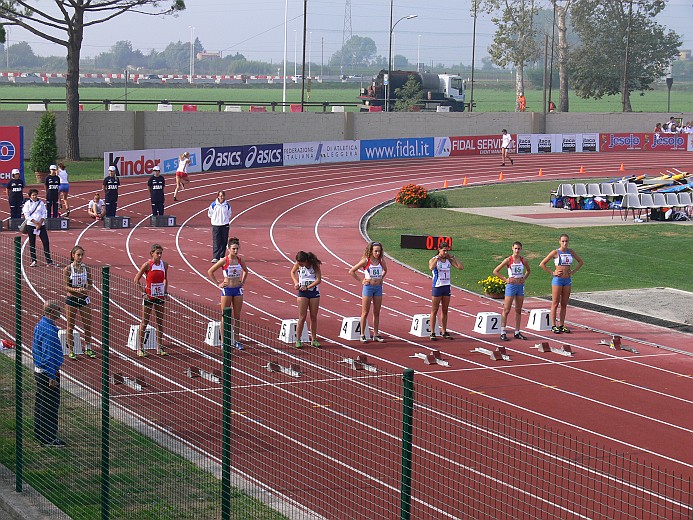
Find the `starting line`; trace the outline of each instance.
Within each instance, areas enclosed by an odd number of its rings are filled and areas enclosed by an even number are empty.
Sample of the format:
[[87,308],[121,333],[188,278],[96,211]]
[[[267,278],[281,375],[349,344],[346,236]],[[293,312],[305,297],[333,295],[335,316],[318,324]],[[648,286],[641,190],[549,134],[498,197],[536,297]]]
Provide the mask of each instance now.
[[276,362],[270,362],[266,365],[266,369],[270,372],[276,372],[291,376],[296,378],[301,377],[302,373],[300,366],[297,364],[292,364],[287,367],[285,367]]
[[110,380],[111,384],[123,384],[128,387],[136,391],[142,391],[143,388],[147,386],[146,382],[144,380],[137,378],[132,378],[128,376],[118,373],[111,375]]
[[372,372],[377,374],[377,368],[373,365],[369,363],[366,355],[361,354],[355,358],[344,358],[339,362],[349,365],[352,369],[357,370],[364,370]]
[[449,367],[450,365],[448,361],[443,360],[439,351],[438,350],[434,350],[427,354],[421,353],[417,353],[409,357],[418,358],[423,360],[425,364],[430,365],[436,364],[442,366]]
[[633,347],[626,346],[622,345],[621,340],[621,336],[614,335],[610,341],[605,340],[601,340],[597,345],[608,345],[611,349],[618,350],[623,350],[631,352],[635,354],[639,354],[639,351]]

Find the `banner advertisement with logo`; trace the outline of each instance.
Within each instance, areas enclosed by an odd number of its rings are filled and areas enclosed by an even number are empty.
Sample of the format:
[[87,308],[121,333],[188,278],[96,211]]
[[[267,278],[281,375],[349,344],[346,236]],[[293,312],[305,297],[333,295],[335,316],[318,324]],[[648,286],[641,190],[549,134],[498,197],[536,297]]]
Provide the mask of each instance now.
[[563,138],[562,134],[518,134],[517,139],[517,154],[538,153],[556,153],[562,151]]
[[0,127],[0,182],[5,188],[8,181],[11,180],[11,171],[16,168],[20,170],[22,180],[24,180],[23,161],[24,163],[23,150],[23,126],[11,126],[9,127]]
[[359,141],[333,141],[283,144],[283,165],[299,165],[358,161],[360,156]]
[[693,152],[693,133],[689,133],[691,134],[687,134],[687,151],[692,152]]
[[655,151],[667,150],[670,151],[687,151],[687,134],[673,134],[662,133],[658,134],[646,134],[650,138],[648,143],[646,145],[644,150]]
[[215,147],[207,147],[201,149],[202,162],[202,171],[224,171],[229,170],[280,166],[284,165],[283,156],[283,145],[279,144],[265,144],[263,145],[227,146]]
[[391,159],[414,158],[434,157],[434,137],[423,137],[421,138],[410,138],[367,140],[360,140],[360,161],[373,160],[386,160]]
[[648,143],[652,134],[638,133],[602,133],[600,136],[600,151],[604,152],[637,151],[643,151]]
[[117,176],[126,176],[151,175],[153,167],[159,165],[162,174],[172,174],[176,172],[180,154],[186,151],[190,153],[190,162],[187,169],[188,173],[202,172],[200,157],[201,153],[201,148],[179,148],[175,149],[158,149],[104,152],[104,177],[108,176],[108,170],[109,166],[115,166]]
[[[479,136],[462,136],[440,137],[435,137],[435,157],[501,155],[502,136],[498,135],[481,135]],[[511,135],[514,143],[517,144],[516,135]]]

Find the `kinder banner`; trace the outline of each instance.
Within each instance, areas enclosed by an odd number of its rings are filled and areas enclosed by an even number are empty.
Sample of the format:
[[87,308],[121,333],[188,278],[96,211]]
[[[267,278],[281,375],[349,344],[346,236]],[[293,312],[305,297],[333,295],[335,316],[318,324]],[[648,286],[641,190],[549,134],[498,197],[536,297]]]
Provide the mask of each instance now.
[[160,149],[104,152],[104,177],[108,176],[108,170],[109,166],[115,166],[117,176],[151,175],[153,167],[159,165],[162,174],[168,174],[175,173],[178,165],[179,155],[186,151],[190,152],[190,162],[187,169],[188,173],[201,172],[201,148],[182,148],[178,149]]
[[359,141],[328,141],[326,142],[293,143],[283,144],[283,165],[299,165],[358,161],[360,157]]
[[434,137],[425,137],[421,138],[411,138],[368,140],[360,140],[360,160],[381,160],[394,159],[413,158],[434,157]]
[[24,179],[23,164],[23,126],[11,126],[9,127],[0,127],[0,182],[4,187],[11,178],[11,171],[16,168],[20,170],[22,179]]
[[[473,156],[476,155],[501,155],[501,149],[502,139],[500,135],[483,135],[481,136],[465,136],[443,137],[436,137],[434,142],[435,150],[435,157]],[[511,135],[514,143],[517,144],[516,135]]]

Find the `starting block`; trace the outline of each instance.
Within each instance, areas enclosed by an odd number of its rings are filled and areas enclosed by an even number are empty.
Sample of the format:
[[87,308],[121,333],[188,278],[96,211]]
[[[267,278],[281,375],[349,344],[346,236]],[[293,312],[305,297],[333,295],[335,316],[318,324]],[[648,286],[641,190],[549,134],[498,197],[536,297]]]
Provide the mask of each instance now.
[[512,361],[506,350],[504,346],[498,346],[495,350],[491,350],[486,348],[480,347],[475,348],[470,352],[477,353],[481,353],[489,356],[490,359],[496,361],[504,360],[507,361]]
[[[431,333],[430,322],[430,314],[415,314],[412,318],[412,322],[410,330],[410,334],[419,337],[429,337]],[[436,323],[436,335],[440,335],[440,326]]]
[[611,349],[618,350],[623,350],[631,352],[635,354],[639,354],[639,351],[633,347],[623,346],[621,340],[621,336],[614,335],[610,341],[602,340],[599,343],[599,345],[608,345]]
[[481,312],[477,314],[473,332],[484,334],[500,334],[501,315],[499,313],[491,312]]
[[345,317],[342,322],[339,337],[348,340],[360,340],[361,335],[363,335],[370,340],[370,330],[368,326],[366,326],[366,330],[362,332],[360,324],[360,317]]
[[[286,319],[282,321],[278,338],[281,342],[289,344],[295,343],[298,319]],[[305,342],[309,342],[310,340],[307,323],[304,326],[301,341]]]
[[551,330],[550,315],[550,309],[534,309],[530,311],[530,315],[528,321],[527,328],[532,330],[541,331],[546,331]]
[[300,366],[297,364],[292,364],[287,367],[285,367],[276,362],[270,362],[265,366],[269,372],[279,372],[292,377],[301,377],[302,373]]
[[[143,346],[144,350],[158,349],[155,329],[151,325],[147,325],[143,339]],[[127,346],[132,350],[138,350],[138,343],[139,325],[131,325],[129,331]]]
[[[83,354],[83,351],[80,332],[76,330],[73,330],[73,338],[74,342],[73,345],[74,353],[78,355]],[[58,335],[64,356],[68,354],[69,350],[67,346],[66,339],[67,335],[66,330],[62,329],[58,331]]]
[[449,362],[442,359],[440,352],[438,350],[434,350],[427,354],[421,353],[417,353],[409,357],[418,358],[423,360],[425,364],[430,365],[435,364],[443,366],[448,367],[450,366]]
[[376,373],[377,372],[377,368],[369,363],[366,355],[361,354],[355,358],[346,358],[342,359],[341,363],[345,363],[355,370],[364,370]]
[[535,348],[544,353],[551,352],[569,357],[571,357],[574,355],[570,346],[568,345],[564,345],[561,347],[556,347],[550,346],[548,342],[540,342],[542,343],[535,344]]
[[222,345],[222,341],[220,329],[220,322],[213,321],[208,323],[207,330],[205,337],[204,343],[210,346],[217,347]]
[[190,366],[186,371],[187,377],[192,378],[200,378],[205,379],[214,383],[221,383],[221,372],[217,370],[213,370],[212,372],[194,366]]
[[138,378],[132,378],[119,373],[117,373],[110,376],[111,384],[123,384],[131,388],[136,391],[143,391],[141,390],[148,385],[143,380]]

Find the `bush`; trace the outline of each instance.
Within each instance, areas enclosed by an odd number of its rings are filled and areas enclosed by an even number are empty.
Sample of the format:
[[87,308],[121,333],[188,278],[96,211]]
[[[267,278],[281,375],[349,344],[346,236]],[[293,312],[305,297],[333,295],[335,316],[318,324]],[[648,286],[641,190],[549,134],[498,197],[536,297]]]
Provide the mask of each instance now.
[[428,195],[424,202],[423,207],[430,208],[448,208],[449,204],[448,200],[446,196],[440,193],[428,193]]
[[51,112],[45,112],[42,116],[34,136],[34,140],[31,146],[30,153],[30,165],[34,172],[48,172],[51,164],[55,164],[57,160],[57,151],[56,124],[55,115]]
[[412,205],[422,207],[428,195],[427,191],[423,187],[413,184],[407,184],[400,189],[395,198],[396,203],[409,206]]

